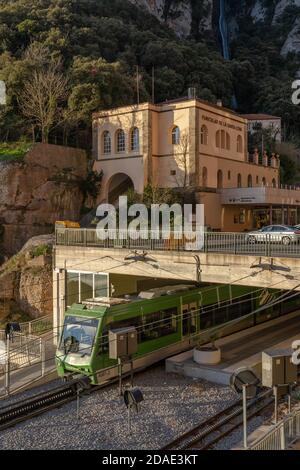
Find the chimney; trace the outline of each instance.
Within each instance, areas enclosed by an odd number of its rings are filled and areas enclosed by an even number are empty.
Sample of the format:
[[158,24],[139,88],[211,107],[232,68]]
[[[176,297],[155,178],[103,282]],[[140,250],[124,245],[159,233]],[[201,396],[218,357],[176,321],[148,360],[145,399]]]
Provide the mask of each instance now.
[[218,99],[220,100],[217,100],[217,106],[222,107],[223,105],[222,100]]
[[195,87],[192,87],[188,88],[188,99],[196,99],[196,89]]

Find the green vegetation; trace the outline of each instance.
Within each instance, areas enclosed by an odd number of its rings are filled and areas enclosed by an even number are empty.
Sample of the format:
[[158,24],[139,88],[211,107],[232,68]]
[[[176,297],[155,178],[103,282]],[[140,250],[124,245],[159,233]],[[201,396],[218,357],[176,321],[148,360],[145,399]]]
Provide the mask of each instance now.
[[150,184],[147,184],[144,189],[143,194],[139,194],[132,188],[129,189],[126,194],[128,199],[128,206],[131,206],[133,204],[143,203],[149,210],[152,204],[166,204],[170,205],[180,202],[180,196],[174,189],[170,188],[159,188]]
[[31,256],[34,258],[44,255],[51,255],[52,251],[52,246],[50,246],[46,244],[43,244],[38,246],[31,251]]
[[100,192],[101,184],[103,177],[103,172],[96,172],[92,170],[90,171],[89,171],[85,179],[80,179],[78,183],[80,191],[81,191],[84,197],[84,201],[86,201],[88,197],[89,198],[93,200],[95,200]]
[[[134,6],[127,0],[0,0],[0,78],[6,82],[8,95],[7,106],[0,107],[0,141],[16,141],[23,137],[55,143],[91,148],[91,114],[95,111],[136,102],[136,65],[140,71],[140,101],[151,100],[151,84],[152,68],[155,67],[155,101],[159,102],[185,95],[189,86],[196,87],[199,98],[211,101],[221,98],[225,106],[230,106],[233,90],[236,94],[240,112],[263,112],[282,116],[285,130],[285,138],[300,142],[300,107],[291,104],[291,85],[299,68],[300,58],[293,54],[283,57],[280,52],[299,12],[298,7],[288,7],[278,23],[271,24],[272,16],[276,2],[272,0],[263,1],[268,13],[265,21],[254,22],[249,12],[256,1],[227,0],[228,16],[237,22],[236,33],[232,34],[231,49],[232,61],[228,62],[221,57],[217,26],[218,10],[216,1],[213,16],[214,25],[211,32],[203,32],[201,26],[207,14],[202,2],[191,0],[193,18],[190,38],[179,39],[173,31],[145,11]],[[35,87],[42,91],[43,105],[47,110],[47,116],[42,115],[37,108],[31,109],[24,105],[24,97],[33,96]],[[54,99],[49,93],[47,77],[54,71],[58,89]],[[163,14],[166,20],[173,14],[171,7],[181,0],[167,0]]]
[[27,142],[13,142],[11,143],[0,143],[0,163],[1,161],[10,162],[22,162],[24,157],[30,149],[32,144],[31,144]]

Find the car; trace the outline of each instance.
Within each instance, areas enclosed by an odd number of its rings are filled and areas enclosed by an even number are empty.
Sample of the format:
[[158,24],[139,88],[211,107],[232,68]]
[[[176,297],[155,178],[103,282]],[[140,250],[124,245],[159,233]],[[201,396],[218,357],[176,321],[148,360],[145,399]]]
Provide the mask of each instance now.
[[248,233],[246,239],[248,243],[264,242],[268,241],[281,243],[284,245],[288,245],[292,243],[298,243],[300,239],[300,229],[295,226],[281,225],[268,225],[258,230],[254,231]]

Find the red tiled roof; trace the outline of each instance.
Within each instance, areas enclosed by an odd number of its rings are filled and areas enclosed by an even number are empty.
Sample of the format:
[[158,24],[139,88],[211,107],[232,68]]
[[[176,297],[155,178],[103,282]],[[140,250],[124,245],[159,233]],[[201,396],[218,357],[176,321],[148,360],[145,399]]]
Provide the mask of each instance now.
[[187,101],[191,101],[195,100],[200,103],[207,105],[220,110],[220,109],[227,112],[245,119],[241,114],[239,114],[233,110],[222,105],[219,105],[202,99],[196,98],[190,98],[186,96],[179,98],[177,98],[156,103],[154,104],[157,106],[161,106],[170,104],[174,104]]
[[264,120],[270,120],[274,119],[278,120],[281,119],[280,117],[266,114],[241,114],[242,117],[249,120],[259,121]]

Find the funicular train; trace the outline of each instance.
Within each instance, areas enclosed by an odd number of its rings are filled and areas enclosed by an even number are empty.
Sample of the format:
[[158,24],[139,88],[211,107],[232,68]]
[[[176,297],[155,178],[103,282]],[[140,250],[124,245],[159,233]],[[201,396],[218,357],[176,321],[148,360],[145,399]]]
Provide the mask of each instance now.
[[[201,340],[202,344],[209,341],[210,333],[214,327],[223,325],[218,334],[221,337],[287,313],[296,309],[299,301],[297,296],[269,306],[270,298],[274,300],[282,294],[281,290],[232,285],[209,286],[177,285],[143,291],[139,295],[122,298],[97,298],[84,301],[67,309],[56,353],[56,362],[58,374],[67,380],[86,375],[92,385],[104,383],[118,375],[117,360],[109,358],[109,330],[135,326],[138,337],[138,350],[133,359],[133,370],[139,370],[161,360],[189,349]],[[264,304],[266,308],[260,312],[251,314]]]

